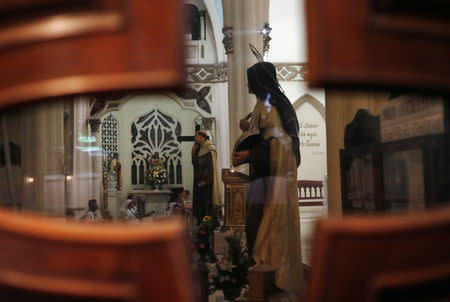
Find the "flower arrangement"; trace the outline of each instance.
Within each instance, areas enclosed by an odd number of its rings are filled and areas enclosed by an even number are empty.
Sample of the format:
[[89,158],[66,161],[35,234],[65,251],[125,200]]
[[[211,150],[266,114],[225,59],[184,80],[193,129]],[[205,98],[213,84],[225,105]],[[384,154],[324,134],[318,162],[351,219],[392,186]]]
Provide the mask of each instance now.
[[210,247],[210,242],[215,226],[214,219],[210,216],[205,216],[201,221],[199,225],[194,227],[191,234],[197,255],[195,260],[198,260],[204,262],[215,262],[216,258]]
[[238,289],[238,295],[242,287],[247,287],[248,283],[248,268],[250,266],[246,248],[242,241],[242,237],[235,234],[226,237],[225,239],[228,244],[228,252],[215,262],[213,263],[207,263],[207,267],[209,272],[209,292],[213,293],[218,290],[226,291],[233,289]]
[[166,184],[167,182],[167,170],[163,167],[162,167],[156,166],[158,167],[154,167],[150,168],[149,172],[148,179],[149,184],[154,185]]

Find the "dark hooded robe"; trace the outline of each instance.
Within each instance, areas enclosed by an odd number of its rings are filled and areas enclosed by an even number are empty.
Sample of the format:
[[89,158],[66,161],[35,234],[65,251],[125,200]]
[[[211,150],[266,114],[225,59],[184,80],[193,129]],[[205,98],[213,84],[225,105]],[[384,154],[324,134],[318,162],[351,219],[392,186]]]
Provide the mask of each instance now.
[[248,189],[247,204],[246,233],[249,256],[253,258],[255,262],[271,266],[275,269],[275,282],[278,287],[288,290],[299,290],[302,277],[301,267],[300,228],[297,191],[297,168],[300,162],[299,137],[298,139],[299,125],[295,111],[290,102],[280,89],[279,85],[276,79],[276,71],[274,66],[267,62],[261,62],[254,65],[247,70],[249,88],[257,97],[257,102],[250,122],[252,131],[259,133],[259,139],[250,149],[250,155],[248,161],[251,182]]
[[[221,204],[220,190],[219,186],[217,164],[217,155],[215,147],[211,142],[207,140],[192,154],[192,162],[194,170],[193,193],[193,216],[196,217],[198,222],[206,216],[210,216],[215,218],[215,213],[214,208],[222,205]],[[203,187],[198,187],[201,180],[207,184]]]

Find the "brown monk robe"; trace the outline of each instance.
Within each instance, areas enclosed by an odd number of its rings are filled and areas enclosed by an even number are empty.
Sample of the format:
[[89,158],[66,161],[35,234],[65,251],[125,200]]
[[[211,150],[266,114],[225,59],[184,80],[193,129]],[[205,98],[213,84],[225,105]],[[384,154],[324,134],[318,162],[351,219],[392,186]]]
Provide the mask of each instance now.
[[216,219],[214,208],[221,205],[220,191],[218,185],[217,162],[217,155],[215,147],[208,139],[206,132],[204,130],[196,131],[195,140],[195,144],[192,149],[192,163],[194,167],[193,198],[193,214],[199,223],[204,216],[211,216]]

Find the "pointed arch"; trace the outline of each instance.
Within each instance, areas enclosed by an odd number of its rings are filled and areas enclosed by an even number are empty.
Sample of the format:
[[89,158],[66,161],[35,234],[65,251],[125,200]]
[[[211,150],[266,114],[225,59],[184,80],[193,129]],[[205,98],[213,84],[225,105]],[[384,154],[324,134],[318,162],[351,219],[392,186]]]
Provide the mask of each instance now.
[[[192,111],[198,114],[203,117],[214,117],[214,115],[203,110],[196,104],[196,99],[183,99],[178,96],[172,92],[166,92],[159,95],[167,97],[174,101],[183,109]],[[129,101],[139,94],[127,94],[122,98],[118,100],[112,101],[107,101],[99,112],[96,113],[96,116],[102,117],[106,116],[109,112],[120,111],[122,107]],[[96,100],[91,107],[91,109],[95,102],[96,104]]]
[[209,16],[211,22],[216,49],[216,55],[217,61],[218,63],[223,62],[226,60],[222,42],[222,26],[220,21],[220,17],[218,16],[218,12],[215,8],[215,4],[214,4],[213,0],[203,0],[203,2],[205,6]]
[[311,95],[307,93],[306,93],[294,102],[293,105],[295,111],[300,108],[303,104],[308,103],[312,106],[320,113],[324,120],[326,119],[325,107],[321,102]]

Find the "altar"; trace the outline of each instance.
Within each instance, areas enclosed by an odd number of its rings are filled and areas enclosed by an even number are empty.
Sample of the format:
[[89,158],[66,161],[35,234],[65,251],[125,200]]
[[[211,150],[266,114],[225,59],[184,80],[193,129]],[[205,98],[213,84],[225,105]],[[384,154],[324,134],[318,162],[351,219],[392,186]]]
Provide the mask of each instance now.
[[160,190],[152,190],[143,188],[145,189],[132,189],[130,193],[134,195],[140,197],[138,198],[144,202],[139,203],[139,213],[143,213],[147,214],[155,210],[155,214],[166,212],[170,198],[171,191],[166,189]]

